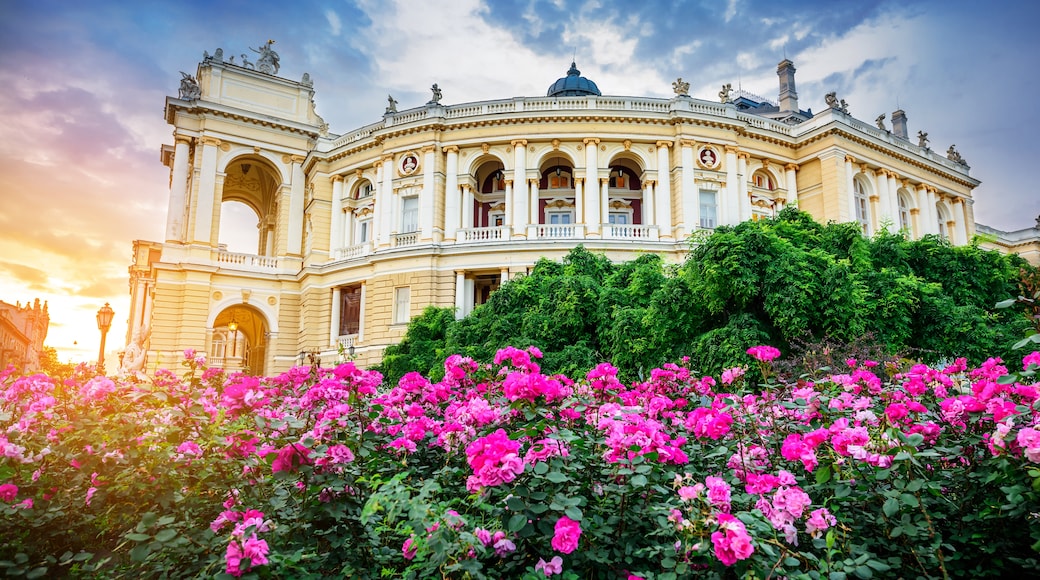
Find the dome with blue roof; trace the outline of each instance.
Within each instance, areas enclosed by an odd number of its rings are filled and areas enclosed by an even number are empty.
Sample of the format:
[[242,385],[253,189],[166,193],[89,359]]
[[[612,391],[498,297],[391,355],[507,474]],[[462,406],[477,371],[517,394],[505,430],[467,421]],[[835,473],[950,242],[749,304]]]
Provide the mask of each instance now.
[[584,77],[580,76],[580,71],[576,68],[576,64],[572,61],[570,68],[567,72],[567,76],[559,79],[548,88],[547,96],[578,96],[595,95],[599,96],[602,94],[594,82]]

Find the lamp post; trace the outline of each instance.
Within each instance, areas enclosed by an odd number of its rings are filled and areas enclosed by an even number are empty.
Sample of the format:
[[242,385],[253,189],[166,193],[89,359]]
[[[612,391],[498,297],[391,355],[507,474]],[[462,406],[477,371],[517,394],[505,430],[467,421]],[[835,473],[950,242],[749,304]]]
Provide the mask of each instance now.
[[101,333],[101,340],[98,361],[98,366],[99,372],[104,372],[104,355],[106,338],[114,315],[114,311],[106,301],[104,306],[98,310],[96,317],[98,326]]
[[238,325],[237,321],[233,317],[231,321],[227,325],[229,330],[233,333],[232,346],[232,358],[236,357],[236,353],[237,333]]

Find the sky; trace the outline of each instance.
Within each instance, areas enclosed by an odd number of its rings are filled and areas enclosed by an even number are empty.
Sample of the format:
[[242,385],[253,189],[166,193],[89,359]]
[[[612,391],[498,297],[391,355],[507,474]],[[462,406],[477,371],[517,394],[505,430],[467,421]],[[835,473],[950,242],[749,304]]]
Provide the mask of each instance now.
[[182,71],[194,75],[205,51],[241,55],[273,38],[281,62],[280,76],[297,80],[307,71],[315,82],[317,111],[337,134],[380,120],[390,93],[404,110],[427,102],[433,82],[443,90],[443,104],[540,95],[575,62],[605,95],[672,97],[671,84],[678,76],[691,83],[691,96],[714,101],[723,83],[775,100],[778,89],[776,66],[785,56],[797,66],[796,85],[801,109],[822,110],[829,90],[848,102],[851,115],[867,122],[902,107],[911,136],[926,130],[933,150],[944,151],[954,143],[982,184],[974,191],[976,221],[1005,231],[1032,227],[1040,211],[1040,191],[1024,171],[1037,162],[1040,77],[1037,73],[1039,2],[983,2],[959,0],[842,1],[706,0],[516,0],[204,1],[152,2],[0,0],[0,301],[48,300],[51,322],[46,344],[58,349],[60,360],[85,361],[96,359],[100,340],[94,314],[106,301],[117,311],[107,347],[120,351],[126,340],[129,299],[128,271],[134,239],[163,241],[170,174],[160,161],[161,146],[174,141],[162,114],[166,95],[176,96]]

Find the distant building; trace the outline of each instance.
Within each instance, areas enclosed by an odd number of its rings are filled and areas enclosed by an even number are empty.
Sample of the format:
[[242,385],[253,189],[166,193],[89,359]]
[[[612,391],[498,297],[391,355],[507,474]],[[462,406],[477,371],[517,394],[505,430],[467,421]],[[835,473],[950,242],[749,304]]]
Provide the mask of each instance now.
[[1011,231],[1003,231],[977,223],[977,232],[982,240],[980,246],[989,249],[993,249],[1005,254],[1015,253],[1020,255],[1033,265],[1040,266],[1040,216],[1038,216],[1034,227]]
[[19,302],[13,305],[0,301],[0,369],[6,368],[9,364],[13,364],[24,372],[34,372],[40,369],[40,359],[44,343],[49,327],[49,316],[47,302],[41,306],[40,300],[36,299],[32,306],[22,306]]
[[[377,363],[385,347],[401,340],[409,321],[429,305],[453,307],[460,317],[470,312],[506,280],[527,273],[540,257],[559,259],[578,244],[621,261],[652,251],[673,264],[684,260],[694,234],[771,215],[794,203],[820,221],[857,222],[865,235],[901,230],[914,239],[931,233],[965,245],[975,234],[972,192],[979,184],[952,145],[944,156],[929,148],[923,132],[911,141],[903,110],[869,124],[852,117],[845,102],[831,92],[819,112],[799,108],[794,64],[786,59],[778,65],[779,90],[776,102],[724,86],[716,100],[689,97],[689,84],[677,79],[672,98],[605,95],[573,65],[544,95],[445,105],[437,84],[428,103],[400,110],[391,95],[383,117],[366,126],[335,135],[314,109],[314,86],[308,74],[299,81],[276,77],[278,60],[268,44],[259,63],[235,63],[207,53],[195,76],[184,75],[178,97],[167,97],[164,114],[174,133],[174,144],[163,148],[162,159],[172,172],[165,241],[135,241],[131,279],[130,333],[138,332],[147,354],[147,369],[176,366],[188,347],[208,354],[211,364],[270,375],[306,361],[315,352],[328,364],[347,352],[364,364]],[[221,214],[230,202],[244,203],[257,217],[256,249],[248,253],[230,252],[222,245]]]

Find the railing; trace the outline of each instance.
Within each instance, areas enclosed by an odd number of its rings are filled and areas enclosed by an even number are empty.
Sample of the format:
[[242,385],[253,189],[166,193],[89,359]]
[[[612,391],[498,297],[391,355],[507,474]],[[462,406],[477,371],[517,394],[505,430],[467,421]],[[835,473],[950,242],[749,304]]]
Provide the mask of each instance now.
[[578,237],[579,230],[577,224],[540,224],[534,226],[535,238],[540,239],[573,239]]
[[393,234],[392,239],[392,243],[393,247],[400,247],[416,245],[419,239],[419,232],[410,232],[406,233]]
[[220,265],[241,266],[251,268],[270,269],[274,269],[278,267],[278,262],[277,258],[273,257],[231,252],[224,250],[216,250],[214,259]]
[[333,253],[335,259],[341,260],[361,257],[371,253],[371,243],[369,242],[336,249]]
[[456,237],[456,243],[465,243],[508,240],[511,234],[509,226],[495,226],[493,227],[465,228],[457,230]]
[[607,239],[634,239],[654,241],[658,240],[658,231],[656,226],[633,224],[603,224],[603,237]]

